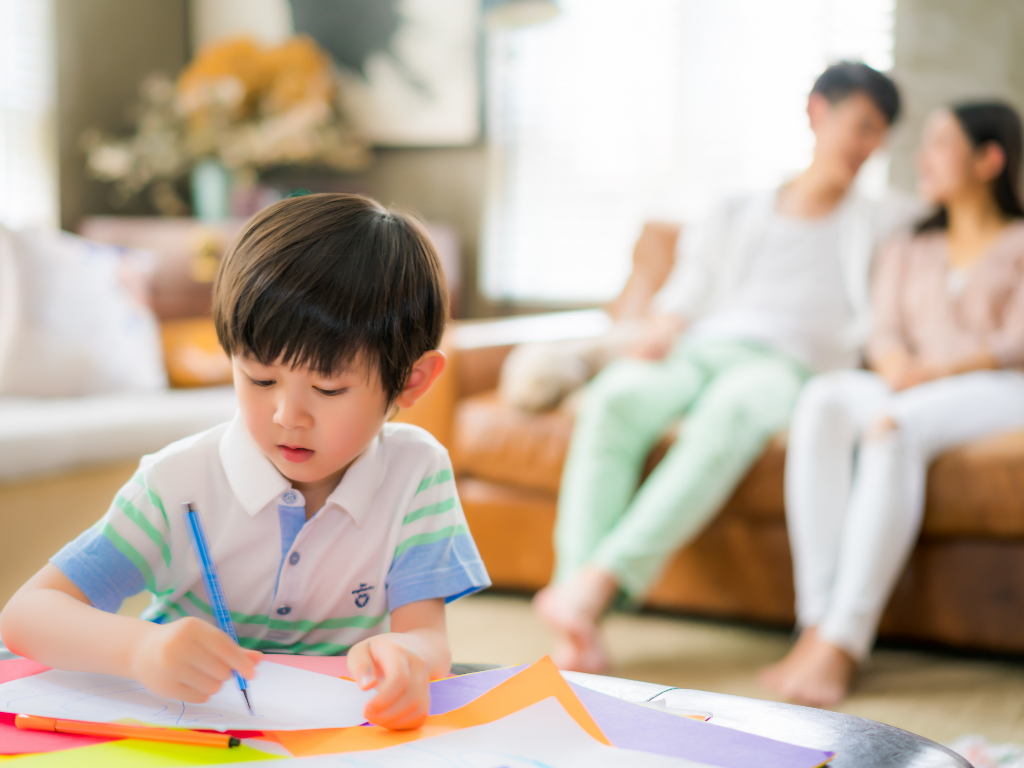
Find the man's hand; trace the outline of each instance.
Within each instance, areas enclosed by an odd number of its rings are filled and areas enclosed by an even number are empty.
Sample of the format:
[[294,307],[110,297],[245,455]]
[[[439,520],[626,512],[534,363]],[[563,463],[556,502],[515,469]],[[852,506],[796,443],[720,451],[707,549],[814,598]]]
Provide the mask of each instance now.
[[646,322],[646,326],[640,338],[628,352],[630,357],[649,360],[660,360],[665,358],[685,326],[684,321],[673,315],[664,314],[651,316]]
[[429,711],[429,681],[428,666],[422,655],[399,632],[375,636],[356,644],[348,651],[348,668],[360,688],[365,691],[377,687],[377,695],[365,706],[364,715],[369,722],[394,730],[416,729],[422,725]]
[[150,629],[142,635],[142,640],[133,650],[130,662],[131,675],[158,696],[194,703],[202,703],[219,690],[222,684],[231,677],[233,669],[248,681],[256,675],[256,665],[263,656],[259,651],[241,649],[229,636],[213,625],[192,616],[164,625],[150,625]]

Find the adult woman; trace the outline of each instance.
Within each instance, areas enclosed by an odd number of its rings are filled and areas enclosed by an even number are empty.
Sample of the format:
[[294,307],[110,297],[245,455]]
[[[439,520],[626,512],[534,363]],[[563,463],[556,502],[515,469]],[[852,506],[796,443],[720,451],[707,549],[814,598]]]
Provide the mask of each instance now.
[[787,519],[793,553],[800,638],[785,659],[762,672],[761,682],[788,698],[807,704],[830,705],[845,697],[857,664],[868,656],[882,611],[914,545],[922,518],[927,465],[939,452],[989,434],[1024,428],[1024,219],[1018,189],[1022,142],[1020,117],[1009,107],[999,103],[972,103],[938,111],[928,121],[919,158],[920,192],[940,208],[911,235],[893,240],[882,255],[875,282],[875,328],[866,352],[871,371],[841,371],[812,380],[802,395],[792,423],[786,474]]

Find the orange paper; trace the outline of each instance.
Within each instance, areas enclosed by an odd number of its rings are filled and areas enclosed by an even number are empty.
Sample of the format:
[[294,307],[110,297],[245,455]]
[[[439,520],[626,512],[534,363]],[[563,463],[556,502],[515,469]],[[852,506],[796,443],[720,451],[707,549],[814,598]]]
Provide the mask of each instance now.
[[312,730],[266,732],[268,736],[279,742],[295,756],[303,756],[380,749],[465,728],[495,721],[549,697],[556,697],[565,709],[587,733],[605,745],[611,744],[548,656],[544,658],[462,707],[440,715],[429,716],[422,728],[411,731],[392,731],[378,726]]

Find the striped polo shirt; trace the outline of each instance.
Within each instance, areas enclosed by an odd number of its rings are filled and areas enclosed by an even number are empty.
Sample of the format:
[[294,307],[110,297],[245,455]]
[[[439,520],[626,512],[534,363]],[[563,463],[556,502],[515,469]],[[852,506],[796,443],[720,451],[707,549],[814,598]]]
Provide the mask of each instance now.
[[264,652],[340,655],[360,640],[388,630],[390,612],[411,602],[439,598],[450,601],[491,584],[463,516],[447,451],[426,431],[410,425],[388,424],[351,465],[323,507],[306,522],[303,497],[259,449],[238,417],[233,421],[175,443],[142,459],[138,472],[120,491],[105,516],[50,560],[79,587],[96,607],[114,613],[126,598],[147,589],[153,597],[142,617],[159,624],[190,615],[215,623],[183,519],[184,503],[191,502],[200,511],[241,646]]

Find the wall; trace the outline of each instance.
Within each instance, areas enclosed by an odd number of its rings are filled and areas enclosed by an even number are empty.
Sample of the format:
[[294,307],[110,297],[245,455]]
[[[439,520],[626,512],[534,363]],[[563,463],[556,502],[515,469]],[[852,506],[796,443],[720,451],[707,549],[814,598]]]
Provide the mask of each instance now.
[[84,166],[84,155],[80,148],[80,137],[89,127],[115,134],[126,134],[130,127],[127,110],[133,104],[141,78],[158,69],[173,75],[186,63],[188,55],[188,23],[186,0],[56,0],[58,63],[58,123],[61,226],[73,230],[82,216],[114,212],[136,214],[152,212],[147,200],[135,200],[126,208],[115,211],[109,201],[109,187],[89,178]]
[[925,118],[933,108],[961,99],[993,96],[1005,99],[1019,109],[1024,110],[1024,31],[1024,3],[1019,0],[897,0],[896,20],[895,74],[903,92],[906,111],[893,137],[891,179],[894,185],[904,189],[913,189],[916,177],[913,164],[913,154],[918,143]]

